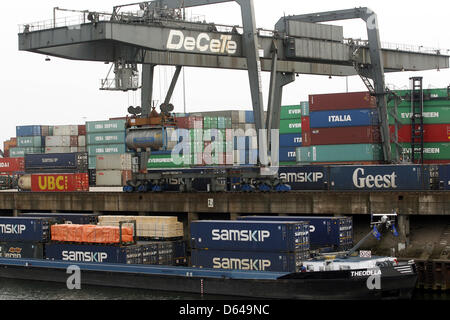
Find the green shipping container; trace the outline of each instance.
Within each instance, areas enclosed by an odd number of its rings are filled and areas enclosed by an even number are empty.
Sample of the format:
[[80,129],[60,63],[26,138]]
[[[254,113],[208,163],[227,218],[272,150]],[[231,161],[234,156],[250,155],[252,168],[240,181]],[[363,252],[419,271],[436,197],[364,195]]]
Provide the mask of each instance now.
[[[424,160],[450,160],[450,143],[424,143]],[[410,160],[412,151],[411,145],[407,143],[403,143],[399,145],[403,148],[402,153],[405,159]],[[397,147],[393,144],[392,145],[393,154]],[[419,159],[419,155],[416,151],[416,159]]]
[[292,119],[284,120],[280,120],[280,134],[301,133],[301,118],[297,118],[299,119]]
[[302,114],[302,110],[301,105],[292,105],[290,106],[281,106],[280,117],[281,120],[294,119],[301,119]]
[[87,145],[96,145],[117,144],[125,144],[126,140],[126,135],[125,131],[121,131],[123,132],[100,133],[91,133],[87,134],[86,139],[86,141]]
[[127,152],[125,144],[112,144],[110,145],[96,145],[88,146],[87,149],[89,156],[94,156],[104,154],[122,154]]
[[172,157],[172,155],[151,155],[147,163],[147,169],[171,168],[178,168],[189,167],[192,157],[190,154],[180,159],[181,163],[175,163],[175,161]]
[[96,169],[96,156],[89,156],[88,159],[88,169]]
[[40,147],[14,147],[10,149],[10,157],[13,158],[18,158],[23,157],[27,154],[37,154],[44,153],[44,148]]
[[126,121],[124,120],[108,120],[106,121],[102,121],[86,122],[86,132],[89,133],[95,133],[114,132],[125,131],[125,125]]
[[[445,89],[423,89],[424,97],[424,106],[450,106],[450,101],[449,92],[446,87]],[[399,103],[398,107],[411,107],[411,103],[410,98],[411,94],[411,90],[394,90],[393,92],[405,99]],[[387,105],[391,107],[395,105],[395,100],[390,100]]]
[[304,147],[300,147],[296,149],[297,163],[332,162],[364,161],[379,161],[383,159],[383,152],[380,144],[345,144],[341,145],[327,145]]
[[30,137],[17,137],[17,146],[20,147],[44,147],[45,145],[45,138],[40,136],[34,136]]
[[[445,124],[450,123],[450,106],[444,106],[442,105],[440,106],[424,107],[424,111],[423,113],[424,119],[424,124]],[[406,125],[411,124],[411,118],[412,116],[411,107],[398,107],[397,110],[397,117],[401,123]],[[389,116],[389,124],[392,125],[395,123],[393,116]],[[394,108],[389,108],[389,115],[393,109]]]

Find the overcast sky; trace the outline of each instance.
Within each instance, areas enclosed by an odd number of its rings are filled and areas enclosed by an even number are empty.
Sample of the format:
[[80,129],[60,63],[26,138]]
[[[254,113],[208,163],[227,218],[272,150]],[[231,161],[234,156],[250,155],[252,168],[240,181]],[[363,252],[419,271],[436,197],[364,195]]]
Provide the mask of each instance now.
[[[100,80],[106,76],[109,66],[102,63],[73,61],[55,58],[46,63],[44,55],[18,51],[18,34],[20,24],[51,19],[54,7],[70,9],[112,12],[113,5],[126,4],[134,1],[36,0],[32,1],[10,1],[2,3],[2,17],[0,23],[2,74],[0,78],[2,119],[0,130],[0,143],[15,135],[15,125],[48,125],[81,124],[87,121],[103,120],[112,117],[124,116],[129,105],[140,105],[140,92],[128,93],[99,91]],[[377,13],[382,42],[406,44],[444,49],[450,49],[450,21],[448,14],[450,7],[449,1],[441,0],[418,1],[414,0],[381,1],[329,0],[310,1],[288,0],[254,0],[258,28],[272,29],[282,15],[301,14],[358,7],[368,7]],[[187,68],[185,72],[187,111],[234,110],[251,109],[251,101],[247,73],[243,71],[231,71],[211,69]],[[337,77],[330,78],[321,76],[300,75],[294,83],[284,88],[283,105],[296,104],[307,99],[309,94],[340,92],[346,91],[346,79]],[[236,2],[193,8],[187,13],[206,17],[206,21],[229,25],[241,24],[240,7]],[[423,76],[425,87],[442,88],[450,84],[450,71],[446,69],[439,72],[435,70],[425,72],[386,74],[386,83],[401,88],[408,88],[411,75]],[[162,101],[173,73],[174,67],[158,67],[155,80],[154,99]],[[356,20],[333,23],[344,26],[344,37],[367,39],[363,21]],[[182,81],[178,83],[172,102],[176,112],[183,112]],[[348,81],[349,91],[366,90],[359,77],[350,77]],[[263,91],[268,92],[269,74],[263,73]],[[60,13],[59,17],[73,14]],[[267,105],[267,92],[263,102]]]

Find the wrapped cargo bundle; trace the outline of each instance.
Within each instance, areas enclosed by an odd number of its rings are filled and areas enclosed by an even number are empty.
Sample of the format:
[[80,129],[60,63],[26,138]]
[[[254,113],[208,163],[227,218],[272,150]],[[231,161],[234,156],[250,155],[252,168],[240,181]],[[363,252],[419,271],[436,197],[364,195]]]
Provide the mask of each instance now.
[[[159,217],[155,216],[99,216],[99,226],[119,226],[119,221],[130,220],[136,220],[136,236],[139,238],[160,239],[179,238],[184,236],[183,223],[177,221],[177,217],[173,217],[163,216]],[[128,226],[130,224],[123,224]]]
[[[83,225],[65,224],[60,225],[51,225],[51,241],[87,243],[110,244],[127,243],[134,241],[133,236],[133,229],[129,227],[121,227],[123,228],[109,226]],[[122,234],[120,237],[120,231]]]

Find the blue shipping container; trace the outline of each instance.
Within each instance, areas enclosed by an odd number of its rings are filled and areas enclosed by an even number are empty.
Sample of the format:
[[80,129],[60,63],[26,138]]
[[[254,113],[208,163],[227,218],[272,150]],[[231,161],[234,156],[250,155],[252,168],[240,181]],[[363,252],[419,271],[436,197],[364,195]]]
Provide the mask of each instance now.
[[301,134],[297,134],[293,133],[295,134],[280,134],[279,137],[279,144],[280,148],[285,147],[301,147],[302,145],[302,136]]
[[377,113],[376,109],[356,109],[352,110],[323,111],[315,112],[310,112],[310,128],[325,128],[342,127],[363,126],[367,126],[378,125],[379,123],[378,113]]
[[25,170],[58,169],[77,170],[82,170],[86,171],[88,164],[88,153],[54,153],[52,154],[27,154],[25,157]]
[[440,184],[442,189],[446,190],[450,190],[450,165],[439,165],[439,171],[438,169],[439,174],[439,178]]
[[142,249],[139,245],[123,246],[111,246],[89,245],[46,243],[45,246],[45,256],[47,260],[57,260],[77,262],[113,263],[128,264],[140,264],[142,261]]
[[305,223],[277,222],[259,222],[257,223],[249,221],[225,221],[213,220],[211,221],[195,221],[191,223],[191,246],[196,249],[227,250],[266,251],[270,251],[274,252],[281,251],[287,252],[292,251],[302,251],[309,250],[309,225]]
[[429,171],[424,169],[419,165],[379,165],[374,166],[334,166],[330,167],[330,190],[376,190],[380,191],[391,190],[421,190],[430,188],[428,183],[429,179]]
[[30,242],[47,242],[50,238],[50,224],[55,221],[48,218],[6,217],[0,217],[0,241],[7,241]]
[[191,257],[192,267],[228,270],[248,270],[257,271],[280,272],[299,272],[301,267],[302,261],[309,258],[309,252],[289,252],[285,253],[281,252],[258,252],[236,251],[208,250],[192,250]]
[[0,244],[0,258],[25,259],[44,259],[44,243],[26,242],[4,242]]
[[280,147],[279,154],[279,161],[282,162],[296,162],[296,148],[294,147]]
[[309,216],[242,216],[237,218],[239,221],[261,221],[308,222],[310,226],[310,248],[331,247],[338,250],[350,249],[353,245],[353,225],[351,217],[331,217]]
[[31,125],[29,126],[16,126],[16,137],[39,136],[41,136],[41,126],[37,125]]
[[301,190],[328,190],[328,172],[327,167],[321,166],[281,166],[279,169],[279,178],[285,180],[285,183],[291,186],[292,190],[296,191]]
[[75,213],[22,213],[21,216],[24,217],[50,218],[55,219],[56,223],[61,224],[82,224],[80,225],[89,224],[98,224],[98,214],[80,213],[79,214]]

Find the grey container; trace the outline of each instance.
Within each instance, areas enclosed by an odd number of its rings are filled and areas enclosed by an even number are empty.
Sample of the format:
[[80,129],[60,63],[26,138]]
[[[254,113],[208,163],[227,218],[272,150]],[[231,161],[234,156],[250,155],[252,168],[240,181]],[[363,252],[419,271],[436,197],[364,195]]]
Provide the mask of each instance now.
[[96,156],[96,170],[132,170],[132,161],[131,163],[132,155],[130,152],[125,154],[121,154],[99,155]]

